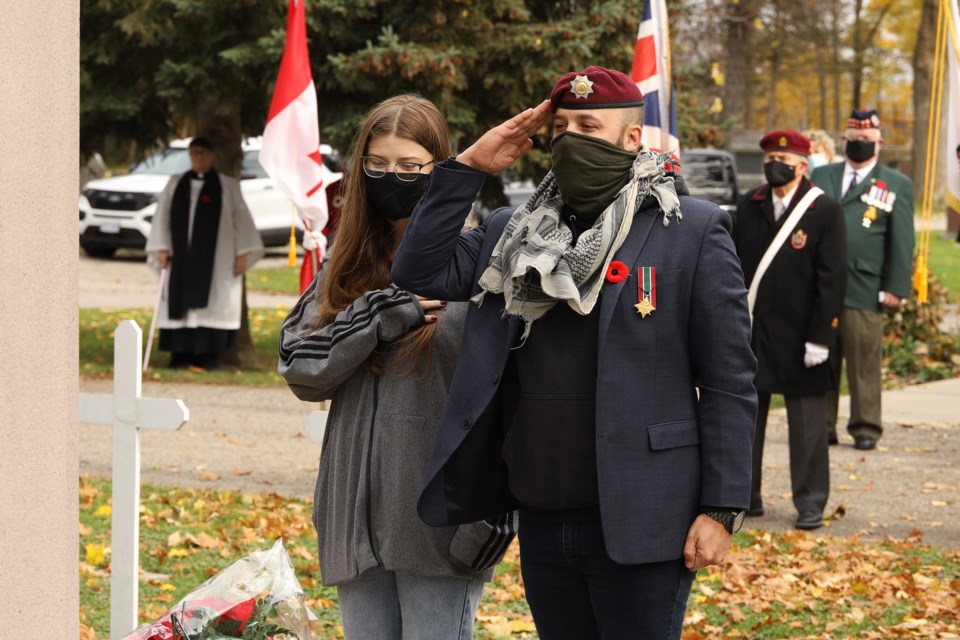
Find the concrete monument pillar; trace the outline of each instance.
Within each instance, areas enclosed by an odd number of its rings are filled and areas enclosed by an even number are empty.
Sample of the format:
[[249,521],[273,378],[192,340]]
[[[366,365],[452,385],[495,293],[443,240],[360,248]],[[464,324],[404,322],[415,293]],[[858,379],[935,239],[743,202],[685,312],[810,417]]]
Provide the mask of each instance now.
[[0,309],[0,541],[0,583],[3,594],[0,609],[0,635],[62,640],[79,638],[78,515],[78,236],[79,1],[5,2],[0,27]]

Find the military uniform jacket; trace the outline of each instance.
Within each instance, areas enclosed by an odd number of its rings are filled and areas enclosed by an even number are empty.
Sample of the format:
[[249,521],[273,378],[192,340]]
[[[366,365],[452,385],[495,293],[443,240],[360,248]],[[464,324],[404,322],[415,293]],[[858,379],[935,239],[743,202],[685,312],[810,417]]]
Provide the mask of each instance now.
[[[745,509],[749,506],[752,446],[756,414],[755,359],[749,344],[749,318],[745,289],[731,237],[729,216],[715,205],[680,195],[683,218],[664,226],[662,212],[655,206],[638,209],[626,239],[613,258],[629,265],[631,277],[620,283],[605,282],[598,304],[596,407],[596,455],[601,521],[606,548],[612,560],[627,565],[680,559],[689,528],[703,506]],[[506,465],[501,455],[505,427],[513,421],[504,375],[511,350],[518,347],[524,323],[516,317],[503,318],[504,296],[488,293],[481,305],[469,305],[462,346],[418,505],[419,517],[434,526],[473,521],[513,509],[518,505],[508,486]],[[454,161],[438,162],[422,202],[412,216],[391,270],[397,285],[434,299],[465,300],[481,291],[477,283],[512,211],[504,208],[491,214],[481,226],[461,235],[462,224],[486,176]],[[645,318],[638,315],[638,267],[656,267],[656,310]]]
[[[807,368],[803,363],[806,341],[835,348],[846,283],[846,231],[842,208],[832,197],[822,195],[813,201],[775,256],[760,283],[754,310],[752,345],[758,360],[756,386],[760,392],[793,395],[816,395],[838,388],[829,363]],[[762,257],[792,211],[813,185],[803,178],[780,220],[774,221],[772,189],[764,185],[745,195],[739,202],[733,236],[743,270],[745,282],[749,288]]]
[[[886,291],[906,299],[910,295],[912,287],[914,236],[914,198],[912,182],[903,174],[877,163],[864,180],[860,182],[848,196],[841,197],[845,163],[837,163],[818,168],[813,172],[812,181],[842,205],[847,228],[848,258],[847,290],[845,300],[846,307],[880,312],[879,291]],[[888,212],[870,205],[863,201],[864,194],[869,194],[871,186],[878,186],[895,195],[892,211]],[[864,221],[870,219],[869,225]]]

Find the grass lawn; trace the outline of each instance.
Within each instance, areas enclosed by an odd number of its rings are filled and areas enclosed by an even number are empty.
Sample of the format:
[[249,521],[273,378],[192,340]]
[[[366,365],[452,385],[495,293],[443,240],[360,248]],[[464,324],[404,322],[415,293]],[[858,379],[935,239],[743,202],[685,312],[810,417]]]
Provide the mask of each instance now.
[[[943,286],[950,290],[950,301],[956,303],[960,298],[960,243],[956,242],[954,238],[941,238],[938,232],[931,232],[928,262],[928,269],[935,274]],[[919,247],[919,233],[917,243]]]
[[[167,369],[163,367],[169,360],[169,354],[158,350],[158,334],[154,340],[150,361],[150,368],[144,379],[169,382],[193,382],[215,384],[233,384],[253,386],[285,386],[284,380],[276,373],[279,332],[280,326],[288,311],[287,307],[249,309],[249,319],[251,336],[258,358],[257,366],[246,369],[226,369],[211,372]],[[117,310],[80,309],[79,356],[81,378],[112,378],[113,364],[113,338],[116,327],[121,321],[129,319],[137,322],[144,333],[148,332],[153,311],[149,307]],[[145,334],[142,341],[148,342]]]
[[[826,638],[955,637],[960,628],[956,594],[960,586],[960,550],[943,551],[920,545],[918,539],[879,543],[800,532],[776,533],[748,529],[735,536],[731,563],[701,571],[690,596],[684,635],[685,640],[712,638]],[[321,586],[310,502],[272,495],[248,495],[227,491],[142,487],[140,558],[142,571],[139,620],[152,621],[211,576],[252,551],[268,549],[281,536],[293,562],[309,606],[319,618],[317,640],[342,638],[335,589]],[[80,478],[80,587],[81,621],[101,639],[109,638],[110,481]],[[474,631],[478,640],[537,638],[525,599],[515,542],[484,594]]]
[[299,295],[299,281],[300,267],[299,263],[294,269],[288,266],[275,267],[255,268],[248,273],[246,281],[248,290],[295,295]]

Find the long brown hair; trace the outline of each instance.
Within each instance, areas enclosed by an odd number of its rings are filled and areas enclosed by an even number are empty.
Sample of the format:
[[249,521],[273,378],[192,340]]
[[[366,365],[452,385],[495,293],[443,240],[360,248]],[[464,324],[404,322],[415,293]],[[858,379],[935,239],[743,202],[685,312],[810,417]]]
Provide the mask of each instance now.
[[[433,103],[417,95],[403,94],[380,102],[369,111],[362,121],[353,147],[349,170],[345,178],[344,203],[330,259],[324,266],[325,282],[318,294],[321,298],[319,326],[323,327],[332,322],[338,314],[366,292],[385,288],[391,284],[390,266],[408,221],[392,222],[368,208],[361,156],[365,155],[372,138],[391,134],[416,142],[427,150],[437,162],[451,155],[450,135],[445,119]],[[436,323],[423,325],[400,339],[395,361],[404,361],[414,364],[428,350]],[[371,361],[375,370],[381,371],[383,359],[376,353]]]

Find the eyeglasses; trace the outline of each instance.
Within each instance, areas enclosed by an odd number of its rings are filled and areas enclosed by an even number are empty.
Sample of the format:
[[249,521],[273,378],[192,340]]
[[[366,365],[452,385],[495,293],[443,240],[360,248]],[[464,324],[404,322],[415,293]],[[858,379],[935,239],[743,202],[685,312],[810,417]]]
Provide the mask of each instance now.
[[364,173],[369,177],[374,178],[382,178],[391,168],[399,180],[406,181],[414,181],[421,172],[424,167],[432,164],[434,160],[424,163],[405,161],[394,164],[390,164],[379,158],[366,156],[361,156],[362,164]]

